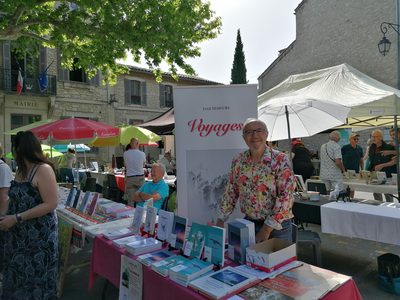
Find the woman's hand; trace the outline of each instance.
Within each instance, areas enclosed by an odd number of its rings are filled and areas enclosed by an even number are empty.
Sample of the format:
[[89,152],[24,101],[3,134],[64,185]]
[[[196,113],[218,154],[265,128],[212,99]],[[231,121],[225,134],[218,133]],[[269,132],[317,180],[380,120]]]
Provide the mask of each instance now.
[[7,231],[17,223],[17,220],[15,215],[6,215],[0,218],[0,230],[3,231]]

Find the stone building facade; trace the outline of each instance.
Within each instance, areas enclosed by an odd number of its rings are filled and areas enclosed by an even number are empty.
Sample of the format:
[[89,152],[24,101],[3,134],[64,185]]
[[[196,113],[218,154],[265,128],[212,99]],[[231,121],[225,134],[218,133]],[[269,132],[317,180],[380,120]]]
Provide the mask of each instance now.
[[[380,30],[381,22],[387,22],[400,24],[396,11],[400,9],[398,0],[354,0],[350,1],[344,0],[303,0],[295,10],[296,20],[296,39],[285,49],[281,51],[276,59],[258,78],[259,95],[286,79],[289,75],[325,68],[344,63],[351,65],[360,71],[384,83],[394,87],[399,87],[398,80],[398,65],[400,61],[397,46],[398,35],[395,31],[389,30],[386,36],[392,43],[390,52],[384,57],[379,53],[377,45],[383,36]],[[319,151],[320,145],[328,140],[327,133],[304,139],[306,144],[312,151]],[[365,149],[371,129],[361,132],[360,144]],[[285,140],[279,143],[281,150],[286,150],[290,147]],[[388,133],[386,129],[384,137],[388,138]]]
[[[173,106],[173,88],[179,85],[209,85],[218,83],[195,77],[182,75],[177,82],[168,74],[163,75],[163,83],[157,83],[151,71],[146,69],[130,66],[128,73],[119,76],[115,86],[101,85],[102,77],[99,73],[89,81],[83,69],[66,70],[61,67],[58,53],[56,49],[40,48],[40,58],[26,56],[18,59],[12,52],[9,42],[3,42],[0,49],[0,142],[6,152],[11,151],[11,136],[2,134],[8,131],[40,120],[73,117],[87,118],[103,122],[111,125],[138,124],[154,118]],[[111,155],[119,149],[100,149],[91,156],[105,162],[110,161]],[[18,96],[16,86],[19,69],[24,80],[22,92]],[[39,78],[47,68],[47,86],[40,85]]]

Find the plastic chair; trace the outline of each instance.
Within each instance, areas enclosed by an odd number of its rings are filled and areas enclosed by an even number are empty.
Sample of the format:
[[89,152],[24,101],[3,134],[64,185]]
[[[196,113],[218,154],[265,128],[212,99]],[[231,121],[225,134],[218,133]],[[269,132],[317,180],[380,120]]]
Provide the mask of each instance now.
[[[296,243],[296,245],[301,246],[312,246],[313,250],[314,264],[317,266],[321,266],[321,240],[318,233],[314,232],[310,230],[298,230],[298,226],[292,223],[292,241]],[[296,250],[297,252],[297,248],[296,246]]]

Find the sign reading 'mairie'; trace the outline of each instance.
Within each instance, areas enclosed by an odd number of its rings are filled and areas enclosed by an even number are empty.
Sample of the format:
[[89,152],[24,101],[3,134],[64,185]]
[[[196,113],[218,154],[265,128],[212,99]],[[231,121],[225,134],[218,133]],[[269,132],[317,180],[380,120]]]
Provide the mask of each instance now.
[[[244,121],[250,117],[257,117],[257,92],[256,85],[232,85],[228,86],[176,87],[174,91],[175,129],[178,194],[178,215],[188,218],[190,223],[194,222],[204,224],[210,221],[216,221],[216,211],[225,188],[232,159],[236,154],[247,147],[242,139],[242,129]],[[237,213],[231,217],[238,217]]]

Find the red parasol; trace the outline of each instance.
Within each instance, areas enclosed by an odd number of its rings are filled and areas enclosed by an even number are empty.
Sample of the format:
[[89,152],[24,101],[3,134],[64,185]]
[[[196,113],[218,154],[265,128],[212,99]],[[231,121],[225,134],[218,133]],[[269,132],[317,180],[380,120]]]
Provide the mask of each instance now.
[[92,139],[98,137],[110,137],[119,135],[120,131],[119,127],[114,127],[103,123],[87,119],[77,118],[68,118],[59,120],[30,129],[35,135],[38,139],[43,140],[49,139],[61,141],[69,140]]

